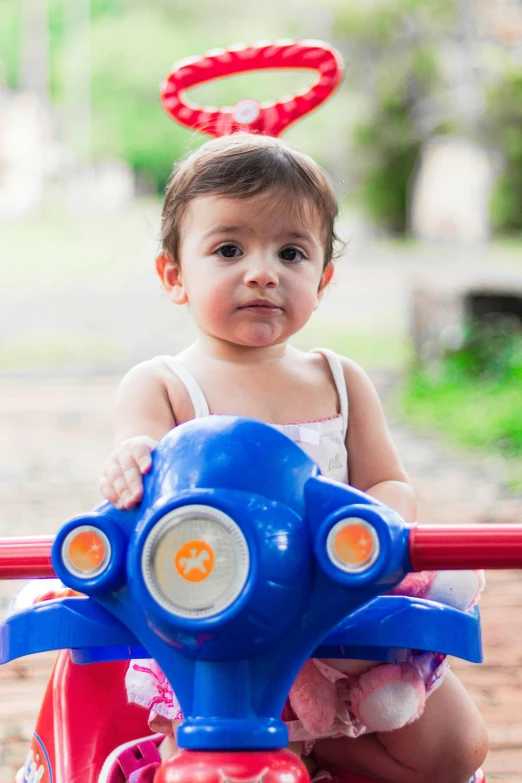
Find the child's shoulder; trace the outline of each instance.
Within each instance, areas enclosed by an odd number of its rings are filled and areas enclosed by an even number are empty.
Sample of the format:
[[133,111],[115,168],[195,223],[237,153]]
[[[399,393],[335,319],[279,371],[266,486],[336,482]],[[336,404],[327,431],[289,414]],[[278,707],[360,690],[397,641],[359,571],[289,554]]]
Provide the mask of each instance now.
[[321,360],[321,353],[325,356],[334,354],[336,358],[335,362],[340,368],[344,377],[350,414],[351,419],[355,415],[363,419],[368,416],[381,415],[381,404],[375,387],[367,372],[353,359],[324,349],[315,349],[314,354]]
[[329,349],[321,348],[316,348],[306,354],[317,366],[324,366],[324,358],[335,357],[334,361],[339,363],[342,370],[347,388],[355,387],[364,389],[369,387],[374,388],[368,374],[359,364],[349,357],[337,353]]
[[346,357],[340,357],[345,379],[349,402],[352,412],[356,406],[363,416],[365,414],[370,415],[375,411],[380,411],[381,405],[377,391],[373,382],[367,372],[356,362]]
[[120,388],[131,387],[137,386],[151,388],[162,386],[165,382],[172,374],[160,357],[155,357],[150,359],[143,361],[135,365],[125,373],[120,384]]
[[353,385],[354,384],[363,386],[371,386],[373,389],[373,384],[367,372],[356,362],[352,359],[343,355],[339,355],[339,359],[341,364],[347,385]]
[[117,394],[117,404],[126,401],[135,401],[142,407],[148,407],[152,408],[159,403],[167,403],[177,421],[184,420],[183,414],[186,403],[191,401],[187,397],[186,387],[179,378],[168,366],[161,355],[139,363],[130,369],[124,376],[120,383]]
[[379,398],[374,385],[368,374],[357,362],[352,359],[325,348],[317,348],[306,353],[300,352],[300,360],[313,369],[317,380],[328,378],[331,385],[332,375],[341,397],[340,384],[344,383],[346,389],[347,401],[351,416],[355,413],[362,417],[366,415],[371,416],[381,408]]

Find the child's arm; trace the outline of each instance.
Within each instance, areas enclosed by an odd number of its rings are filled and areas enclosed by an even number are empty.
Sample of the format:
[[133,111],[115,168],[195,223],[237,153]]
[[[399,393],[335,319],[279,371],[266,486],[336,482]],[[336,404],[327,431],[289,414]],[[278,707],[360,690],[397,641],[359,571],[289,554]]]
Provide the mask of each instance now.
[[141,500],[143,492],[142,474],[147,473],[151,466],[151,453],[159,439],[175,426],[175,419],[165,384],[157,362],[149,361],[136,366],[124,377],[117,392],[114,415],[115,449],[105,466],[99,484],[100,489],[105,498],[119,508],[132,508]]
[[407,521],[414,521],[416,514],[416,500],[408,478],[391,437],[377,393],[372,383],[359,366],[347,359],[342,359],[348,395],[348,424],[347,443],[350,484],[392,507]]

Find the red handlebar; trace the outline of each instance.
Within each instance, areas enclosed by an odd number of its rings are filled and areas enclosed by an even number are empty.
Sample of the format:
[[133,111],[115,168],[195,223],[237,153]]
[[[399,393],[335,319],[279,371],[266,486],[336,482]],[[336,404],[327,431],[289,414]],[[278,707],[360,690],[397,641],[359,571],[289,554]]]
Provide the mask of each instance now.
[[[172,71],[162,83],[160,89],[160,100],[167,114],[180,124],[215,137],[227,135],[241,130],[255,133],[278,136],[291,124],[323,103],[338,86],[342,78],[343,62],[339,52],[320,42],[277,41],[249,46],[239,45],[226,50],[214,50],[200,57],[189,58],[175,64]],[[309,89],[278,101],[259,103],[252,99],[240,100],[235,107],[200,107],[186,98],[185,91],[206,82],[242,73],[266,69],[309,69],[317,71],[318,77]]]
[[[412,527],[409,538],[409,552],[413,571],[484,568],[489,569],[522,569],[522,525],[490,524],[477,526],[465,525],[461,526],[417,525]],[[51,549],[54,536],[41,536],[21,538],[0,538],[0,580],[46,578],[55,576],[51,561]]]
[[511,568],[522,569],[522,525],[490,524],[477,526],[447,526],[431,525],[413,526],[409,539],[410,560],[414,571],[458,569],[507,569]]
[[55,573],[51,561],[51,549],[55,536],[36,536],[34,537],[0,538],[0,580],[44,578],[55,577]]

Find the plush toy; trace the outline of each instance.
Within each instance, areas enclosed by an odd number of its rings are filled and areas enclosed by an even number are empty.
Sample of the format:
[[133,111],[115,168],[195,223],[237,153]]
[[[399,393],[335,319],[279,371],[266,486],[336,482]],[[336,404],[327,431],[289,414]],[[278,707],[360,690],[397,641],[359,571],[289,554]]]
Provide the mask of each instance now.
[[[447,666],[444,655],[427,652],[413,655],[409,661],[397,664],[362,661],[323,659],[310,659],[301,670],[290,692],[288,705],[293,715],[288,722],[291,740],[312,740],[320,737],[345,735],[355,737],[362,733],[395,730],[413,721],[422,714],[426,698],[442,681]],[[484,584],[483,571],[427,571],[408,575],[391,593],[429,599],[466,611],[476,604]]]

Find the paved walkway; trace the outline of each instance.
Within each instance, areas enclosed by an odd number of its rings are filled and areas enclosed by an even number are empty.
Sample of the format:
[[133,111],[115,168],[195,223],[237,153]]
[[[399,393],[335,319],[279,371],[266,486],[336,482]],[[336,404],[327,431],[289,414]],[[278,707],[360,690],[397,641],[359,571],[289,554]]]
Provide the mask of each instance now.
[[[101,467],[110,449],[109,419],[116,379],[86,377],[82,379],[65,378],[14,380],[0,380],[0,535],[51,533],[66,519],[95,505],[99,500],[96,486]],[[489,574],[489,584],[482,602],[485,662],[481,667],[455,662],[454,667],[470,690],[489,726],[492,748],[487,761],[488,783],[519,783],[522,778],[522,719],[519,706],[522,701],[522,630],[519,619],[522,613],[521,573],[498,572]],[[393,424],[394,436],[420,498],[420,520],[434,522],[522,521],[522,498],[507,497],[493,472],[475,464],[467,458],[442,450],[431,436]],[[54,656],[44,653],[0,668],[0,783],[12,783],[14,771],[23,761],[44,687]],[[3,582],[0,586],[0,605],[4,610],[17,585]]]

